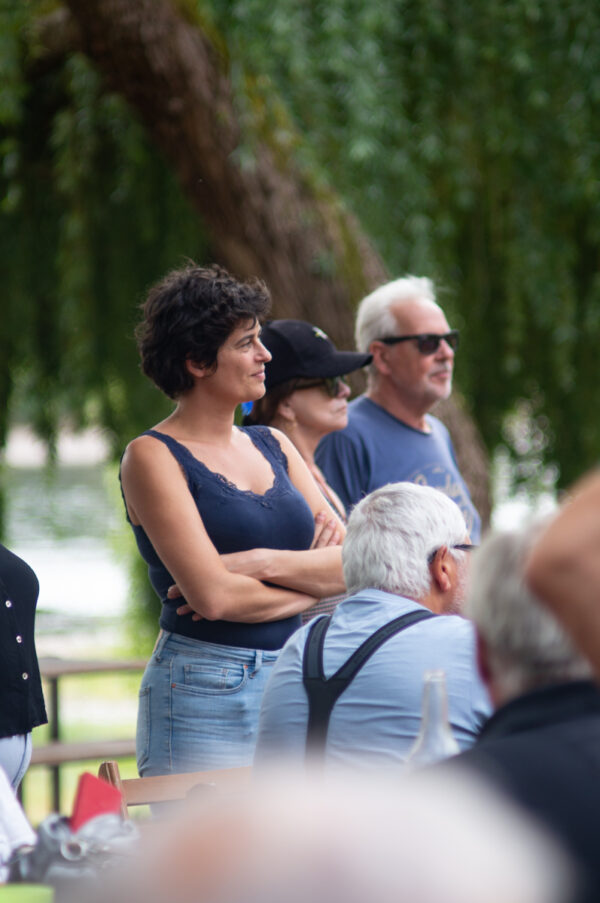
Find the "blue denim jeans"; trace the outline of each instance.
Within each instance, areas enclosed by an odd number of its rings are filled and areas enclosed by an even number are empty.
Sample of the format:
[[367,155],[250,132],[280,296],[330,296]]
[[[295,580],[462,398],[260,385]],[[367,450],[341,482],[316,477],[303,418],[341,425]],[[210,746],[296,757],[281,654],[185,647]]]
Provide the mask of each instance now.
[[255,650],[209,643],[162,631],[144,674],[140,690],[136,741],[138,772],[143,776],[250,765],[253,759],[261,701],[265,685],[280,651]]
[[31,733],[9,736],[0,740],[0,765],[4,770],[14,790],[16,791],[28,767],[31,758],[32,750],[32,742]]

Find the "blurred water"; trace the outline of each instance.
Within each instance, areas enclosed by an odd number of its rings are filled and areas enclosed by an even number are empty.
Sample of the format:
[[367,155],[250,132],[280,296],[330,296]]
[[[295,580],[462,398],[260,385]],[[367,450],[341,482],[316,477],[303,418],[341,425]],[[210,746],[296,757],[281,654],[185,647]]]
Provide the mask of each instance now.
[[[128,556],[132,542],[118,490],[116,470],[104,464],[106,452],[100,437],[88,434],[76,441],[74,437],[63,436],[59,448],[60,464],[51,472],[44,465],[44,450],[29,433],[13,431],[3,471],[6,509],[4,543],[30,564],[38,576],[40,587],[36,633],[42,642],[42,653],[64,654],[66,642],[72,648],[75,643],[112,644],[118,635],[120,621],[126,614],[129,589]],[[515,493],[509,466],[497,458],[493,472],[496,503],[491,523],[498,528],[518,527],[530,514],[550,511],[556,504],[553,492],[541,493],[534,498],[524,492]],[[54,636],[61,638],[58,651],[49,640]]]
[[[120,618],[125,611],[128,591],[128,573],[126,555],[119,549],[125,529],[122,506],[115,486],[116,474],[102,462],[101,448],[91,455],[89,446],[83,450],[83,457],[92,457],[92,464],[61,463],[51,472],[32,453],[33,445],[20,443],[17,453],[13,442],[9,458],[13,463],[4,464],[5,520],[4,544],[30,564],[38,576],[40,587],[36,625],[39,651],[44,654],[74,654],[86,645],[107,647],[114,644]],[[22,462],[27,466],[15,466],[15,461]]]

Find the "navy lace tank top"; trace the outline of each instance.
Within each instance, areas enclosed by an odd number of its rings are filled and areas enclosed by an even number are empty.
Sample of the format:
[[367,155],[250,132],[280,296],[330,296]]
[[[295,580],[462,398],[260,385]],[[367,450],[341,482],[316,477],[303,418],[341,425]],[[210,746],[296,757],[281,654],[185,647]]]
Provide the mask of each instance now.
[[[277,440],[265,426],[253,426],[242,428],[270,464],[274,475],[274,482],[264,495],[239,489],[223,476],[210,470],[183,445],[168,435],[150,429],[145,433],[164,443],[179,463],[208,534],[220,554],[258,548],[301,550],[309,548],[314,534],[314,520],[312,512],[304,498],[289,479],[287,459]],[[246,648],[272,650],[279,649],[301,622],[299,615],[272,622],[248,624],[224,621],[192,620],[192,615],[178,616],[176,610],[183,600],[169,600],[166,596],[169,586],[175,582],[163,564],[142,527],[131,523],[139,550],[148,565],[149,578],[162,603],[160,626],[170,632],[209,642]]]

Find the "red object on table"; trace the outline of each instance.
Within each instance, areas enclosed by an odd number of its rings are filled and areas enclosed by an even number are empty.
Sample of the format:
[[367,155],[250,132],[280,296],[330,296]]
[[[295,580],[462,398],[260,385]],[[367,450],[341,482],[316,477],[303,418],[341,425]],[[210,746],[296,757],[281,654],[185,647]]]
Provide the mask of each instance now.
[[90,773],[85,772],[80,777],[77,789],[72,813],[69,823],[71,830],[75,832],[90,819],[98,815],[111,813],[120,814],[122,803],[122,794],[118,789]]

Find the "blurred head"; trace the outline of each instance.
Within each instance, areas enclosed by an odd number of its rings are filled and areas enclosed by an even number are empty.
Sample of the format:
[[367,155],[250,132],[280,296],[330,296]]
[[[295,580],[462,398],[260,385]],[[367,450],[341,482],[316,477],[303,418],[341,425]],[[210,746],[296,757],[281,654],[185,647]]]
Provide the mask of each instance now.
[[408,778],[397,772],[361,775],[327,772],[327,781],[319,781],[304,771],[271,774],[245,792],[207,794],[176,819],[159,819],[142,834],[138,855],[127,860],[119,881],[106,874],[87,895],[91,903],[109,898],[114,903],[344,903],[555,903],[570,899],[571,872],[561,849],[495,792],[470,776],[428,772]]
[[277,426],[290,434],[293,428],[298,427],[319,438],[335,430],[343,429],[347,422],[347,401],[350,391],[342,377],[368,364],[372,358],[370,354],[339,351],[322,330],[306,322],[292,319],[271,321],[264,326],[261,333],[261,341],[273,356],[266,366],[266,394],[254,404],[248,422]]
[[490,534],[474,557],[465,611],[475,624],[481,641],[482,675],[491,686],[497,702],[504,701],[534,688],[554,683],[590,677],[591,669],[587,662],[576,650],[556,619],[536,598],[524,583],[524,567],[526,558],[540,530],[540,526],[530,525],[524,529]]
[[136,334],[143,372],[169,397],[176,399],[194,387],[194,380],[185,362],[189,361],[208,370],[216,370],[218,352],[235,328],[261,320],[269,313],[270,297],[265,284],[256,279],[240,282],[218,265],[203,267],[191,264],[183,268],[171,271],[151,289],[142,307],[142,319],[136,330]]
[[351,594],[371,586],[423,602],[442,577],[438,573],[439,566],[445,566],[444,611],[459,610],[465,585],[466,568],[469,552],[455,547],[468,545],[467,530],[463,515],[457,505],[440,490],[407,482],[386,485],[366,496],[353,510],[350,516],[342,551],[343,571],[348,590]]
[[356,323],[356,342],[359,349],[372,351],[373,361],[370,370],[371,384],[375,386],[384,381],[413,408],[425,411],[450,395],[455,351],[459,337],[451,331],[443,311],[436,303],[433,285],[429,279],[408,276],[382,286],[365,298],[359,306]]

